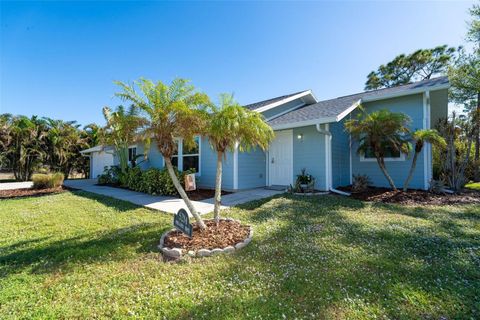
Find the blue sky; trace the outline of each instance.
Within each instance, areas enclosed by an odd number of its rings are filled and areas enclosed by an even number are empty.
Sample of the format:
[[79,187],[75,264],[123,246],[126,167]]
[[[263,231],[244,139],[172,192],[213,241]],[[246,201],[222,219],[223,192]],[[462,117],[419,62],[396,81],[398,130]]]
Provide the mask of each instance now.
[[244,104],[306,89],[312,89],[319,100],[362,91],[367,73],[399,54],[443,44],[455,46],[463,45],[470,2],[228,2],[167,2],[3,2],[0,8],[0,113],[35,114],[87,124],[92,122],[103,123],[101,112],[103,106],[117,106],[120,102],[112,96],[116,90],[113,80],[132,81],[142,76],[156,80],[169,81],[175,77],[183,77],[192,80],[193,84],[216,100],[219,93],[232,91],[240,103]]

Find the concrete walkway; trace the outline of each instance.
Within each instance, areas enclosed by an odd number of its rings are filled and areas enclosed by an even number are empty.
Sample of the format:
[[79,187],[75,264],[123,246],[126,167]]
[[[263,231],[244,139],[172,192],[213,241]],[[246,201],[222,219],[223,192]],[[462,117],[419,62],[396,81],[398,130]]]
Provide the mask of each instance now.
[[[84,179],[80,180],[66,180],[64,183],[65,186],[86,191],[111,197],[131,202],[135,204],[162,211],[172,213],[176,213],[182,208],[187,209],[183,200],[178,198],[163,196],[154,196],[125,189],[96,185],[96,179]],[[250,190],[242,191],[222,196],[222,209],[226,208],[247,202],[272,196],[283,192],[279,191],[262,189],[252,189]],[[204,214],[212,212],[214,207],[214,198],[198,201],[192,201],[195,207],[200,214]]]
[[32,187],[34,182],[28,181],[25,182],[10,182],[0,183],[0,190],[4,190],[23,189],[27,189]]

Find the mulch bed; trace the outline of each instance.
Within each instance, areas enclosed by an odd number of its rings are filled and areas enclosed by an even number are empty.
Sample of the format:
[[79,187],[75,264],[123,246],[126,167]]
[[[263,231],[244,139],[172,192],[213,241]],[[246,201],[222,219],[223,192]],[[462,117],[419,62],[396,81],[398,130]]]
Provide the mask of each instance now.
[[[466,204],[480,204],[480,192],[473,190],[469,190],[465,189],[461,194],[436,194],[422,190],[408,190],[406,193],[400,190],[394,191],[384,188],[369,188],[367,191],[359,193],[352,193],[350,197],[360,200],[387,203],[392,203],[410,205],[416,205],[420,204],[425,205],[443,205]],[[351,192],[350,187],[340,187],[339,190]]]
[[[213,198],[215,194],[215,190],[207,189],[196,189],[198,190],[188,191],[186,192],[190,200],[195,201],[199,201],[207,199]],[[120,186],[117,184],[96,184],[99,186],[105,186],[123,189],[128,190],[132,190],[128,188]],[[222,195],[230,194],[231,192],[222,191]],[[179,195],[178,198],[180,198]]]
[[[187,194],[190,199],[190,200],[197,201],[198,201],[215,197],[215,190],[205,189],[199,189],[192,191],[188,191]],[[231,192],[222,191],[222,195],[230,194]]]
[[201,231],[199,227],[194,222],[193,227],[192,239],[179,231],[173,231],[164,239],[164,246],[170,248],[178,248],[196,251],[200,249],[213,249],[218,248],[222,249],[229,246],[233,246],[247,238],[249,233],[249,227],[236,221],[231,221],[221,220],[218,225],[212,220],[204,221],[207,226],[207,230]]
[[19,198],[23,197],[38,196],[60,193],[67,191],[67,189],[62,187],[58,187],[60,188],[37,189],[22,189],[4,190],[0,190],[0,199]]

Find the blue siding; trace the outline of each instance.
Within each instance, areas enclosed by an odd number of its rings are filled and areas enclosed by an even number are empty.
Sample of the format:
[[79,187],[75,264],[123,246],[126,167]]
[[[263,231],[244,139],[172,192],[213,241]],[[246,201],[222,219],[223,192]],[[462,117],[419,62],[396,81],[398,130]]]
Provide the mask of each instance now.
[[[215,188],[216,166],[216,162],[217,156],[215,151],[211,147],[209,143],[207,138],[202,137],[201,148],[201,175],[198,179],[198,185],[204,188]],[[223,161],[223,165],[222,184],[222,189],[229,190],[233,190],[233,155],[231,152],[227,152],[226,157]]]
[[[366,103],[363,105],[367,112],[371,112],[383,109],[388,109],[393,112],[402,112],[408,115],[413,119],[410,127],[412,131],[423,128],[423,94],[408,96]],[[375,186],[384,187],[389,187],[388,183],[375,161],[369,162],[364,162],[360,161],[360,156],[356,153],[357,145],[354,143],[352,147],[352,162],[353,174],[365,174],[369,176]],[[396,161],[386,162],[387,170],[392,177],[397,187],[402,187],[411,165],[412,153],[403,161]],[[412,180],[409,187],[412,188],[424,189],[424,156],[423,152],[418,156],[417,165]]]
[[344,130],[344,125],[345,119],[340,122],[336,123],[331,123],[329,128],[332,135],[332,144],[331,148],[332,152],[332,186],[335,188],[341,186],[345,186],[350,184],[350,154],[349,150],[350,146],[350,140],[349,135]]
[[266,155],[259,147],[248,152],[239,152],[238,157],[238,189],[246,189],[253,188],[262,187],[266,185]]
[[[326,186],[325,171],[326,171],[325,154],[325,135],[319,133],[314,126],[306,126],[308,127],[295,128],[293,131],[293,136],[294,140],[293,145],[293,181],[296,181],[296,176],[300,173],[303,168],[316,179],[315,189],[325,190]],[[297,139],[298,134],[303,134],[303,139]]]

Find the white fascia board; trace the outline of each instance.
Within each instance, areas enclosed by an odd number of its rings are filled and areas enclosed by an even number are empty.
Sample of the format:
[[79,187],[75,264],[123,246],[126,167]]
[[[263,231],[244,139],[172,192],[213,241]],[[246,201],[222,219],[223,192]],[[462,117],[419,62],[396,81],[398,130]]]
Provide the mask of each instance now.
[[433,91],[451,88],[449,83],[446,84],[443,84],[430,87],[422,87],[422,88],[406,90],[393,93],[390,94],[380,95],[373,97],[366,97],[362,98],[363,103],[364,102],[369,102],[388,99],[393,98],[410,95],[422,93],[429,91]]
[[342,112],[338,115],[337,114],[336,121],[338,122],[342,120],[342,119],[348,115],[359,106],[361,105],[362,101],[362,99],[360,99],[357,101],[348,108]]
[[331,123],[336,122],[336,117],[326,117],[328,118],[324,118],[309,120],[292,123],[271,126],[273,130],[279,130],[295,128],[302,127],[319,124]]
[[261,112],[263,112],[278,106],[289,102],[299,98],[303,97],[307,95],[312,95],[316,102],[317,101],[313,95],[311,91],[312,90],[308,90],[306,91],[305,91],[295,95],[281,100],[267,105],[256,109],[254,109],[254,111]]

